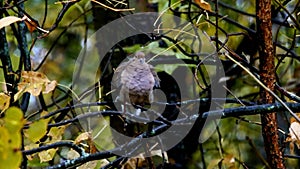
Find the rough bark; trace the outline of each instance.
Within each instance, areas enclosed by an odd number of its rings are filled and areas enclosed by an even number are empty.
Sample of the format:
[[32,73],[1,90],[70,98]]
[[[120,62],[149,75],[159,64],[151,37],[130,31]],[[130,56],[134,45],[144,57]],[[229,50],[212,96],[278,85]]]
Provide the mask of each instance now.
[[[273,92],[276,80],[275,76],[274,55],[274,51],[272,39],[272,34],[271,11],[271,0],[257,0],[256,8],[257,20],[257,29],[258,39],[257,39],[259,47],[260,69],[260,76],[263,83],[269,88],[270,88]],[[283,160],[282,152],[280,150],[278,131],[277,120],[276,112],[272,113],[266,114],[261,114],[262,128],[262,133],[264,140],[265,149],[267,156],[267,158],[270,168],[274,169],[277,168],[285,168]],[[261,103],[274,103],[274,97],[268,92],[262,88],[261,91]]]

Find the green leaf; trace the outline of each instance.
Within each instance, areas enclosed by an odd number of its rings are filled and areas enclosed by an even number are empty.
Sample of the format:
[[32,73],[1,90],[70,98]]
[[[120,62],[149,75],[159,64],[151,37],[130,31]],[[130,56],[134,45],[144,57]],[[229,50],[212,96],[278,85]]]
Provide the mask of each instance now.
[[4,120],[4,125],[0,127],[0,169],[5,168],[15,169],[19,168],[20,165],[22,160],[22,154],[20,150],[21,148],[21,129],[22,129],[25,122],[22,111],[18,108],[14,107],[10,107],[5,113]]
[[43,119],[36,121],[31,124],[30,125],[29,129],[25,133],[28,138],[29,139],[33,142],[35,143],[36,142],[40,140],[47,132],[47,128],[49,120],[50,119]]
[[10,148],[4,152],[0,152],[1,156],[0,154],[0,168],[3,169],[7,168],[8,169],[18,169],[21,163],[22,159],[22,154],[20,150],[18,149],[14,149]]
[[4,121],[5,123],[5,127],[10,131],[8,132],[13,133],[20,132],[25,122],[25,120],[23,118],[23,113],[19,108],[15,107],[10,107],[5,113]]
[[5,121],[5,126],[4,126],[8,131],[9,133],[10,143],[12,147],[13,148],[17,149],[21,147],[21,128],[22,130],[24,123],[25,125],[25,121],[23,117],[23,113],[19,108],[15,107],[11,107],[5,112],[4,123]]

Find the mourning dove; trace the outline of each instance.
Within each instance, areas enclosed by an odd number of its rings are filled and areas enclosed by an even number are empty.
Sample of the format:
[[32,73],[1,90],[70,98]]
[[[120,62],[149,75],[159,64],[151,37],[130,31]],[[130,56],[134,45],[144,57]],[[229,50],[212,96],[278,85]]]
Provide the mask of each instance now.
[[153,86],[159,87],[159,79],[152,65],[148,64],[145,60],[145,54],[142,52],[137,52],[130,60],[119,65],[115,72],[113,82],[118,88],[121,87],[119,98],[123,103],[129,102],[135,107],[143,107],[150,104],[153,100]]

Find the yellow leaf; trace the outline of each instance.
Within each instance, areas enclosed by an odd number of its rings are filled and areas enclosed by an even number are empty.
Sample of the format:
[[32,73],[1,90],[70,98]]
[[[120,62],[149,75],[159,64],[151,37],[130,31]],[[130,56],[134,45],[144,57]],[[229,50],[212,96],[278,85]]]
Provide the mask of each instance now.
[[13,23],[20,21],[22,21],[22,18],[20,18],[13,16],[7,16],[9,17],[5,17],[1,19],[0,20],[0,29],[2,29],[4,27],[8,26]]
[[203,0],[195,0],[195,2],[199,7],[203,9],[211,12],[212,11],[211,8],[210,4]]
[[27,86],[26,90],[24,90],[30,93],[34,96],[38,96],[42,91],[43,87],[43,83],[34,83],[32,84]]
[[21,81],[18,85],[18,91],[15,95],[14,99],[15,101],[19,99],[24,92],[28,92],[34,96],[37,96],[42,92],[46,94],[54,90],[57,84],[58,83],[54,80],[55,81],[50,81],[47,77],[47,76],[42,73],[38,72],[30,71],[23,71],[21,74]]
[[15,134],[19,133],[20,135],[21,129],[22,129],[24,124],[25,124],[25,120],[24,120],[22,111],[19,108],[15,107],[10,107],[5,113],[4,120],[5,124],[4,127],[8,130],[10,134]]
[[4,93],[0,93],[0,110],[2,110],[1,113],[2,113],[7,109],[8,109],[10,102],[10,96],[9,96]]
[[[25,146],[25,150],[31,150],[32,149],[40,147],[39,146],[39,144],[32,143],[30,144]],[[28,160],[31,160],[29,161],[33,160],[35,154],[30,154],[32,155],[28,155],[26,156]]]
[[31,71],[22,71],[21,76],[22,77],[24,82],[41,82],[46,81],[48,82],[49,80],[43,73]]
[[[17,101],[25,92],[25,87],[20,90],[19,91],[19,87],[18,86],[18,91],[14,96],[14,101]],[[19,85],[19,84],[18,83],[18,85]]]
[[31,124],[30,125],[28,130],[26,132],[25,130],[26,137],[29,137],[27,138],[31,140],[31,141],[35,143],[36,142],[40,140],[47,132],[47,128],[49,120],[50,119],[42,119],[37,121],[36,121]]
[[8,151],[4,152],[7,156],[6,158],[3,158],[3,156],[0,156],[0,169],[19,169],[20,163],[21,165],[22,158],[22,154],[20,150],[14,149],[9,149]]
[[1,126],[3,127],[0,127],[0,134],[1,132],[0,137],[0,159],[6,159],[7,157],[7,153],[5,153],[9,150],[9,146],[7,146],[9,143],[10,136],[8,131],[5,127]]
[[4,123],[4,125],[0,126],[0,168],[8,168],[15,169],[19,168],[20,165],[22,160],[22,154],[20,150],[22,141],[21,134],[21,129],[22,129],[25,122],[22,111],[19,108],[13,107],[10,108],[5,111],[5,115],[3,119]]
[[46,162],[52,160],[57,150],[57,148],[55,149],[51,149],[44,151],[43,151],[39,153],[38,154],[39,157],[40,159],[41,164],[42,162]]
[[61,140],[62,139],[62,135],[64,134],[66,126],[61,126],[59,127],[52,127],[47,135],[51,137],[51,141],[56,142]]

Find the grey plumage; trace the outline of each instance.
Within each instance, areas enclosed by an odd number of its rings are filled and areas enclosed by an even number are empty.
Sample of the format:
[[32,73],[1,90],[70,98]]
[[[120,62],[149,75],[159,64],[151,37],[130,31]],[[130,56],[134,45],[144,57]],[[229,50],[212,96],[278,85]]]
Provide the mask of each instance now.
[[145,58],[145,54],[142,52],[137,52],[134,57],[130,59],[130,60],[119,65],[117,69],[115,70],[115,74],[113,79],[113,83],[117,88],[121,87],[120,91],[119,100],[123,102],[129,102],[133,105],[137,105],[143,107],[150,104],[153,100],[153,86],[159,87],[159,79],[152,65],[146,63]]

